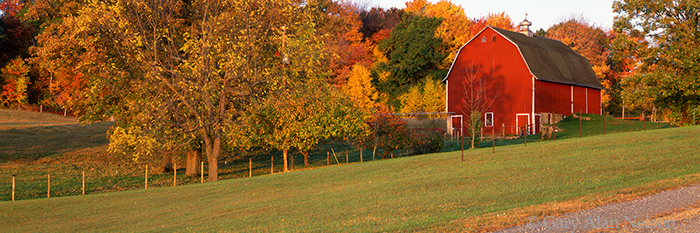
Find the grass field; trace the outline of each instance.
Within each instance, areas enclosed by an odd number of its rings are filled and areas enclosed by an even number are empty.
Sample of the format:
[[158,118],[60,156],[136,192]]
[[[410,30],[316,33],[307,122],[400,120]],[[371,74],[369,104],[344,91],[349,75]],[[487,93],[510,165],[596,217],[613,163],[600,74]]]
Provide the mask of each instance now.
[[[211,183],[57,198],[0,202],[0,229],[8,231],[293,231],[479,231],[496,229],[524,222],[528,215],[542,216],[558,214],[629,199],[700,181],[700,155],[696,151],[700,146],[700,127],[670,128],[660,130],[610,134],[594,137],[577,138],[564,135],[566,122],[562,122],[562,136],[555,141],[545,141],[524,146],[515,142],[498,147],[495,154],[489,149],[465,151],[466,161],[460,162],[461,153],[457,151],[340,166],[240,179],[232,179]],[[3,182],[2,190],[9,187]]]

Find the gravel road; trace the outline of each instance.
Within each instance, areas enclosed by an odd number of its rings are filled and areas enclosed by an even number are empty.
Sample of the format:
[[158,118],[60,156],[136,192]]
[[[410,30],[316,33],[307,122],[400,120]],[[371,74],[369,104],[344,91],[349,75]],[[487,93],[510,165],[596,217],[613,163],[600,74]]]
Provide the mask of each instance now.
[[507,233],[514,232],[700,232],[700,184],[663,192],[631,201],[610,204],[582,211],[575,212],[557,217],[545,217],[539,218],[532,216],[527,219],[527,224],[498,231]]

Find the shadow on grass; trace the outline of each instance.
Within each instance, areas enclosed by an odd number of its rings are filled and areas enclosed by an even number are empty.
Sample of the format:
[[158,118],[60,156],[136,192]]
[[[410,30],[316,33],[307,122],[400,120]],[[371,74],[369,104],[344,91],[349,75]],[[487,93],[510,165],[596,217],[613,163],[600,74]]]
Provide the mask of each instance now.
[[50,156],[71,151],[101,146],[108,144],[106,133],[112,123],[106,122],[99,122],[89,126],[83,126],[79,124],[71,124],[52,126],[44,126],[12,129],[0,130],[0,162],[16,161],[29,162]]

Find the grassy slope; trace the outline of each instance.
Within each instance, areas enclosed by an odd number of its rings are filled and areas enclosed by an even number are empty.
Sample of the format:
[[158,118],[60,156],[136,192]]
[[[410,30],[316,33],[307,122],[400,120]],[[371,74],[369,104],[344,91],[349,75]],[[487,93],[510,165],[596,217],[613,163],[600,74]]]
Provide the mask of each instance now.
[[323,231],[488,230],[524,222],[526,216],[555,214],[622,200],[700,181],[700,155],[696,151],[700,146],[700,126],[614,134],[595,137],[549,141],[534,144],[502,146],[492,155],[490,148],[465,152],[467,161],[460,162],[460,152],[450,152],[273,175],[192,185],[81,196],[8,202],[0,202],[0,229],[8,231],[144,231],[194,231],[232,230],[237,231]]

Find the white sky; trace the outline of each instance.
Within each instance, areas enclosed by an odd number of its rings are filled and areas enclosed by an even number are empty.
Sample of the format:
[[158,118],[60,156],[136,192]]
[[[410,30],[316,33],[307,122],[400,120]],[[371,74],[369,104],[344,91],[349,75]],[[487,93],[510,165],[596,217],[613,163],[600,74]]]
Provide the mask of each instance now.
[[[614,13],[612,11],[612,6],[613,0],[535,0],[531,1],[513,0],[483,0],[479,1],[475,0],[452,0],[451,2],[456,5],[461,5],[468,17],[473,18],[478,18],[493,13],[504,12],[510,16],[515,26],[524,19],[526,12],[528,20],[532,22],[531,30],[535,31],[541,28],[547,29],[551,26],[560,22],[564,19],[573,16],[578,16],[582,15],[592,24],[608,29],[612,27]],[[404,8],[406,0],[351,0],[352,2],[365,3],[370,7],[378,6],[387,9],[391,7]],[[439,0],[428,0],[428,2],[436,2]]]

